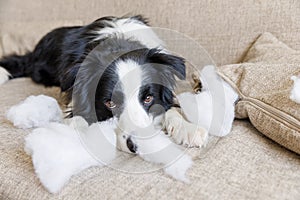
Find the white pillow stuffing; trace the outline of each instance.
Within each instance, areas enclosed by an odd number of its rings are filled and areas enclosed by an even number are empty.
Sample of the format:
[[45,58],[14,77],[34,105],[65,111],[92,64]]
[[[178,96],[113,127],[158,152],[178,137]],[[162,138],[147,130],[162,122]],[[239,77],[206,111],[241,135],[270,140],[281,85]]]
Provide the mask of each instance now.
[[178,180],[188,183],[189,179],[185,176],[186,172],[193,164],[192,159],[181,150],[181,147],[172,142],[169,137],[164,134],[164,132],[155,130],[154,127],[148,127],[147,130],[142,131],[143,135],[139,135],[135,140],[137,144],[138,148],[138,153],[144,160],[155,163],[163,164],[165,173]]
[[[79,173],[79,172],[92,166],[102,166],[111,162],[115,157],[116,150],[115,146],[116,140],[115,135],[108,131],[104,132],[100,130],[97,123],[90,126],[87,123],[82,117],[75,117],[66,121],[67,124],[55,123],[51,123],[44,127],[33,130],[25,139],[25,150],[27,154],[31,155],[36,174],[46,189],[52,193],[56,193],[65,185],[72,175]],[[92,153],[90,146],[86,148],[89,143],[83,143],[83,137],[85,141],[92,140],[99,140],[96,150],[92,149]],[[103,130],[111,128],[111,122],[105,122],[101,124]],[[104,137],[109,139],[105,141]],[[108,145],[104,143],[109,143]]]
[[201,92],[198,94],[189,93],[189,92],[178,95],[177,98],[184,114],[189,121],[202,127],[209,131],[210,135],[218,136],[222,137],[227,135],[231,130],[234,117],[235,102],[237,101],[238,95],[231,86],[219,77],[214,66],[209,65],[204,67],[200,74],[201,83],[203,87]]
[[16,105],[10,108],[6,115],[7,119],[13,123],[15,127],[26,129],[26,128],[41,127],[46,125],[50,122],[61,122],[63,115],[61,110],[57,102],[54,98],[48,96],[42,95],[37,96],[30,96],[23,101]]
[[[92,166],[101,166],[109,164],[115,157],[116,153],[116,136],[114,130],[116,127],[116,118],[102,122],[95,123],[89,126],[87,122],[81,117],[76,116],[70,119],[62,120],[62,113],[55,99],[42,95],[38,96],[29,96],[26,100],[11,108],[6,116],[18,127],[23,128],[40,127],[33,130],[25,139],[25,150],[32,158],[33,166],[38,177],[41,182],[49,192],[54,193],[59,192],[72,176]],[[190,168],[193,162],[189,156],[184,154],[180,147],[172,142],[163,132],[159,130],[159,134],[146,139],[139,137],[136,140],[138,147],[138,155],[146,161],[163,164],[165,173],[177,179],[186,182],[190,181],[185,176],[186,171]],[[152,134],[158,131],[153,128],[149,128],[145,133]],[[40,114],[45,112],[45,116]]]
[[298,76],[292,76],[291,79],[292,81],[293,79],[294,83],[292,90],[291,89],[290,99],[295,102],[299,104],[300,104],[300,75]]

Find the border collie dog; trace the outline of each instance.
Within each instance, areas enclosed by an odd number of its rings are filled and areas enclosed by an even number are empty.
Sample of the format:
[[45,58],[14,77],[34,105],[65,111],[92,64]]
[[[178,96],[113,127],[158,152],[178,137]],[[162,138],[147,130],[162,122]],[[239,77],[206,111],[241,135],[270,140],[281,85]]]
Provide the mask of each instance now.
[[173,55],[166,50],[163,43],[149,26],[147,22],[141,15],[129,17],[103,17],[85,26],[65,27],[59,28],[50,32],[41,39],[33,51],[23,55],[11,55],[0,59],[0,84],[9,79],[21,77],[31,77],[34,82],[49,86],[59,86],[66,95],[70,110],[69,116],[82,115],[89,123],[106,120],[115,117],[119,123],[116,131],[117,137],[125,142],[119,142],[118,147],[125,151],[135,153],[138,148],[131,136],[137,133],[138,127],[146,127],[150,124],[158,124],[172,136],[176,142],[191,146],[202,146],[208,135],[196,126],[184,120],[174,107],[173,103],[175,82],[175,76],[181,79],[185,79],[185,62],[183,58]]

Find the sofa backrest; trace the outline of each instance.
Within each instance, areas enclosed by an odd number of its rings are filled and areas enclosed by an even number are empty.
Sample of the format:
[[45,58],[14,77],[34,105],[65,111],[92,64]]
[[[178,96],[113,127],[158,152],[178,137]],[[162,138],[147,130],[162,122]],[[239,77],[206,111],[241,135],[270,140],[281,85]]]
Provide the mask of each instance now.
[[211,55],[216,63],[219,65],[239,62],[253,41],[262,33],[266,31],[270,32],[294,49],[300,49],[300,1],[296,0],[221,0],[209,0],[205,1],[193,0],[184,1],[180,0],[93,0],[86,1],[77,0],[9,0],[0,2],[0,56],[8,54],[13,52],[22,53],[27,49],[32,49],[33,47],[42,36],[52,29],[60,26],[71,25],[80,25],[88,23],[102,16],[112,15],[121,16],[127,14],[141,14],[149,18],[151,25],[157,27],[162,27],[176,30],[191,37],[203,46]]

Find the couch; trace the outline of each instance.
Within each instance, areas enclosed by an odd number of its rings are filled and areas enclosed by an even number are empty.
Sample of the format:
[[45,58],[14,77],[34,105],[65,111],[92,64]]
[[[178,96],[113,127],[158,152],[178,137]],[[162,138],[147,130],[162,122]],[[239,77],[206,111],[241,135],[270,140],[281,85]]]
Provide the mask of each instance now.
[[[29,134],[31,130],[16,129],[5,117],[6,111],[12,106],[31,95],[45,94],[54,97],[61,103],[60,89],[53,87],[46,88],[36,84],[27,78],[19,78],[8,82],[0,86],[0,199],[71,199],[189,199],[300,199],[300,156],[274,142],[255,129],[248,120],[235,120],[231,133],[227,136],[217,140],[205,150],[192,149],[194,165],[187,173],[191,181],[189,185],[175,180],[167,176],[160,170],[143,174],[127,173],[107,167],[92,167],[72,177],[69,183],[57,194],[51,194],[42,186],[35,174],[31,159],[24,151],[24,137]],[[142,14],[149,18],[152,26],[166,28],[178,31],[188,36],[203,46],[218,66],[240,62],[255,39],[262,33],[268,31],[294,49],[300,50],[300,2],[296,0],[230,0],[226,1],[216,0],[203,1],[155,0],[151,1],[143,0],[138,1],[130,0],[93,0],[89,1],[71,0],[60,1],[14,0],[0,1],[0,57],[14,52],[21,54],[33,48],[40,38],[50,30],[60,26],[86,24],[102,16],[111,15],[120,16],[126,14]],[[146,164],[138,158],[130,155],[122,155],[119,159],[120,164],[130,167]]]

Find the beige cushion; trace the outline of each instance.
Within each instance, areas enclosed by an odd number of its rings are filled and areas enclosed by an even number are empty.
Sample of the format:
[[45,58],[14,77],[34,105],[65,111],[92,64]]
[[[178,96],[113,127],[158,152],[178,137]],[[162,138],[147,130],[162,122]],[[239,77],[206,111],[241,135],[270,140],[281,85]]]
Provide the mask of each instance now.
[[300,63],[300,51],[295,50],[291,48],[284,43],[279,40],[269,32],[265,32],[267,33],[262,34],[251,47],[243,60],[243,62],[248,62],[255,63],[259,62],[270,63]]
[[[187,172],[192,184],[184,184],[165,175],[162,170],[138,174],[121,171],[108,167],[93,167],[83,171],[71,178],[70,182],[65,186],[59,194],[53,195],[46,191],[39,181],[34,171],[31,158],[24,151],[24,139],[30,130],[18,129],[5,119],[4,114],[7,109],[30,95],[44,94],[60,100],[60,94],[58,88],[47,88],[33,83],[30,79],[22,78],[9,81],[0,87],[0,200],[23,200],[27,199],[50,200],[55,200],[59,199],[68,200],[92,199],[96,200],[103,199],[194,199],[297,199],[300,195],[300,165],[299,156],[291,152],[285,151],[278,145],[262,136],[248,121],[240,120],[235,120],[232,132],[225,138],[218,140],[217,144],[203,151],[194,148],[194,166]],[[124,169],[142,168],[152,169],[158,167],[143,161],[138,157],[127,154],[121,154],[115,162]]]
[[300,153],[300,105],[290,100],[289,97],[293,82],[289,79],[293,75],[300,73],[300,53],[290,48],[278,40],[269,33],[265,33],[260,37],[250,49],[248,54],[246,55],[245,60],[252,63],[244,63],[219,67],[220,71],[224,77],[232,86],[236,88],[241,98],[236,107],[236,118],[249,118],[251,122],[257,129],[270,138],[293,151]]

